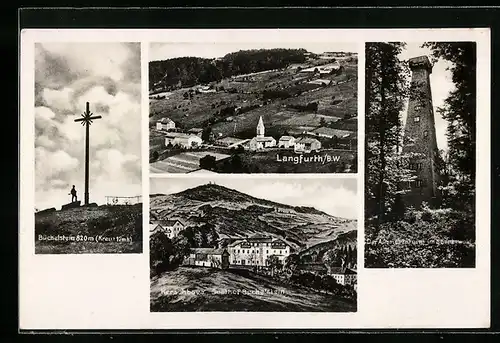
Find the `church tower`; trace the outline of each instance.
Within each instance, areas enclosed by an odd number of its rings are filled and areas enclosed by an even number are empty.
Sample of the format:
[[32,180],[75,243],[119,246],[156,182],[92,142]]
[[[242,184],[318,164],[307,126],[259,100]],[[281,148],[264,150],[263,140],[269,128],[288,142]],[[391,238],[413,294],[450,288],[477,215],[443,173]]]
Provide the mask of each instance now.
[[405,205],[417,208],[421,207],[422,202],[426,202],[431,206],[437,205],[439,201],[438,184],[439,180],[439,176],[437,172],[436,161],[439,153],[437,146],[434,116],[430,82],[430,75],[432,71],[432,66],[427,56],[421,56],[409,59],[409,64],[412,74],[410,93],[405,128],[402,153],[417,153],[418,155],[410,159],[410,168],[416,177],[415,180],[406,185],[408,190],[404,197]]
[[263,122],[262,117],[261,115],[257,126],[256,133],[257,133],[257,137],[264,137],[265,132],[265,128]]

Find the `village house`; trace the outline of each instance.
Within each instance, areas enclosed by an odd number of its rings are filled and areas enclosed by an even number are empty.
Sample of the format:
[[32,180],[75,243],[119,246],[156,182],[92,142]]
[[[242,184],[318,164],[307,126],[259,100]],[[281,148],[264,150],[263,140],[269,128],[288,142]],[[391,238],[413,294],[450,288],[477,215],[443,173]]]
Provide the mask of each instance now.
[[187,133],[190,134],[198,136],[201,138],[202,136],[203,129],[201,128],[192,128],[188,130]]
[[281,148],[290,148],[294,146],[295,142],[295,138],[292,136],[282,136],[279,140],[278,146]]
[[229,261],[231,265],[251,266],[264,267],[268,265],[268,258],[273,255],[278,257],[279,260],[283,263],[290,254],[291,247],[285,242],[282,240],[266,236],[255,235],[244,239],[234,241],[234,242],[228,245],[228,251],[230,255]]
[[149,227],[150,225],[150,233],[151,235],[155,233],[160,232],[164,233],[168,238],[172,239],[178,235],[182,231],[185,229],[185,225],[176,219],[171,220],[165,220],[151,221]]
[[256,129],[257,133],[256,137],[255,137],[251,139],[249,144],[250,150],[261,150],[267,148],[275,147],[276,145],[276,141],[273,137],[269,136],[265,137],[265,127],[263,123],[262,116],[260,118]]
[[168,146],[170,144],[175,145],[179,145],[182,147],[187,149],[200,146],[202,144],[202,140],[199,136],[191,134],[181,133],[175,132],[171,132],[166,134],[165,139],[165,146]]
[[321,142],[318,140],[313,138],[307,137],[301,137],[295,142],[294,149],[295,152],[303,152],[308,153],[312,151],[319,151],[321,148]]
[[188,265],[206,267],[223,269],[227,269],[230,263],[229,260],[229,252],[224,248],[192,248],[188,257],[184,260],[184,265]]
[[356,285],[357,281],[357,274],[354,270],[344,267],[331,267],[328,273],[330,275],[336,280],[338,284],[345,285]]
[[326,127],[320,127],[316,129],[309,132],[308,133],[308,134],[315,135],[321,137],[330,138],[336,137],[340,139],[341,138],[348,138],[353,132],[346,130],[335,129]]
[[175,122],[168,118],[162,118],[161,120],[157,121],[156,125],[156,129],[160,131],[163,130],[167,131],[176,127]]

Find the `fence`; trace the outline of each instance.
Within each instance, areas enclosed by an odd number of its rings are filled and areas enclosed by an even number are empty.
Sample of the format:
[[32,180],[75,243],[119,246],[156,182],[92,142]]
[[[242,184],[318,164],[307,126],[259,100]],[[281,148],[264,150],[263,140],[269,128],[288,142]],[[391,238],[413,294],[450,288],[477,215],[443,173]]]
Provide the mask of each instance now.
[[141,203],[142,196],[139,196],[126,197],[120,196],[106,196],[106,204],[109,205],[131,205]]

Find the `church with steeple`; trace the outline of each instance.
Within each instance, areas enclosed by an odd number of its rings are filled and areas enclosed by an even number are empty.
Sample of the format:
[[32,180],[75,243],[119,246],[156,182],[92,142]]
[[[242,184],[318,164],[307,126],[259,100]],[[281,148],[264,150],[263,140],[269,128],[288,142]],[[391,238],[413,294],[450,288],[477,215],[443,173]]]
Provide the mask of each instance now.
[[262,150],[266,148],[275,147],[276,145],[276,140],[272,137],[270,136],[266,137],[265,134],[265,128],[262,116],[260,116],[256,129],[256,137],[252,138],[249,144],[250,148],[250,150],[256,151],[257,150]]

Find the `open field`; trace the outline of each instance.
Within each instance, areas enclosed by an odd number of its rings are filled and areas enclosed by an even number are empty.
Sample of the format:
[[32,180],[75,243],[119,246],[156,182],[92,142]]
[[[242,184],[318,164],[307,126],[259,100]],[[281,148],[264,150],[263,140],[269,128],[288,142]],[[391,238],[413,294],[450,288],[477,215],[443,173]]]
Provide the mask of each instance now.
[[203,268],[180,267],[176,270],[167,272],[153,278],[151,282],[151,299],[150,307],[152,312],[219,311],[253,311],[264,312],[275,311],[298,312],[356,312],[356,302],[295,285],[287,285],[282,282],[244,270],[222,270]]
[[217,161],[221,161],[225,159],[230,157],[230,155],[209,151],[194,151],[192,152],[185,152],[178,154],[174,156],[167,157],[166,159],[154,162],[150,164],[150,171],[154,173],[188,173],[200,169],[200,159],[208,154],[215,157]]

